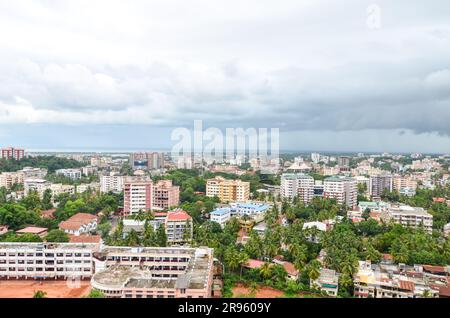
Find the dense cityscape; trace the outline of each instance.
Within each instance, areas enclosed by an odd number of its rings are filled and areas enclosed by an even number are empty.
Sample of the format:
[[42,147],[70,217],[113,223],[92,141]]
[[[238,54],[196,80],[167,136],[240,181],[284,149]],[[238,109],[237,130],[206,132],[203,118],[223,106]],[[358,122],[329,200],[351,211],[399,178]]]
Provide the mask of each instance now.
[[109,153],[40,153],[14,147],[1,148],[0,171],[0,297],[137,298],[444,298],[450,297],[450,155],[374,153],[281,153],[278,164],[271,167],[273,174],[262,173],[263,159],[237,155],[212,160],[204,158],[202,153],[175,157],[163,152]]

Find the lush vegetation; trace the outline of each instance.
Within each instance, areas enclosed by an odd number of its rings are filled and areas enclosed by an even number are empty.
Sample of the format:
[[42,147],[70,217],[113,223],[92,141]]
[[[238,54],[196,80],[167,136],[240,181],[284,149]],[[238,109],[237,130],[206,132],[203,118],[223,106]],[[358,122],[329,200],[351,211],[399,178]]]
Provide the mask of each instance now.
[[21,170],[25,167],[30,167],[43,168],[47,169],[49,173],[52,173],[59,169],[70,168],[79,168],[86,164],[84,164],[81,162],[71,159],[53,156],[38,156],[36,157],[26,157],[20,160],[12,160],[0,159],[0,172],[9,172]]

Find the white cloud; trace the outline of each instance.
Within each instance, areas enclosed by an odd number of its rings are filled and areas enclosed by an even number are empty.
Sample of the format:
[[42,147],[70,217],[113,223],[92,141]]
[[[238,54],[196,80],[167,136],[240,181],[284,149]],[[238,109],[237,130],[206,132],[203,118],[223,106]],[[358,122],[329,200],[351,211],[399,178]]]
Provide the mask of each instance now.
[[330,3],[324,0],[310,1],[287,0],[277,3],[268,0],[230,1],[177,0],[157,1],[24,1],[0,3],[0,124],[40,123],[55,124],[146,124],[178,127],[199,118],[212,125],[279,126],[288,131],[304,130],[331,131],[405,129],[417,132],[449,134],[450,106],[450,23],[445,13],[450,7],[449,1],[435,1],[425,6],[421,1],[376,1],[382,10],[381,29],[372,31],[366,25],[368,3],[352,0]]

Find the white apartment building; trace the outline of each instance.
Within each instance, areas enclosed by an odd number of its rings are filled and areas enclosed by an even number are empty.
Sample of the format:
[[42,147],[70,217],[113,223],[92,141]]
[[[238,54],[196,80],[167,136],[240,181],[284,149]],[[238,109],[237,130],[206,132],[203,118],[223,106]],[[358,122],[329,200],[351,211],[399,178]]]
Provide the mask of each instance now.
[[24,179],[30,179],[34,178],[41,179],[45,178],[47,174],[47,170],[43,168],[36,168],[30,167],[26,167],[19,171],[20,172],[24,174]]
[[231,217],[231,209],[229,208],[221,208],[215,210],[210,213],[210,221],[216,222],[216,223],[220,224],[223,229],[225,225],[230,219]]
[[94,191],[99,191],[100,189],[100,184],[96,182],[91,182],[93,183],[85,184],[81,184],[76,186],[76,191],[77,193],[81,193],[85,192],[89,190]]
[[357,205],[357,182],[355,179],[346,177],[331,177],[324,180],[324,197],[327,198],[336,199],[337,202],[342,205],[345,205],[350,208],[355,208]]
[[280,191],[281,197],[291,200],[296,197],[297,197],[306,204],[310,203],[314,197],[314,180],[311,176],[303,174],[283,174],[281,177],[281,182]]
[[44,179],[32,178],[34,179],[25,179],[24,182],[24,195],[27,196],[31,191],[35,191],[39,193],[41,195],[43,194],[45,190],[50,188],[51,184],[50,182]]
[[414,207],[399,205],[391,205],[389,209],[388,209],[382,213],[382,217],[385,222],[393,221],[394,223],[404,225],[402,226],[417,228],[423,225],[424,229],[429,233],[433,232],[432,231],[433,221],[433,216],[425,211],[423,208],[418,207]]
[[100,176],[100,191],[103,193],[107,193],[111,192],[118,193],[122,192],[124,188],[124,178],[123,176],[115,175],[104,175]]
[[[55,184],[51,184],[50,187],[49,187],[52,192],[52,197],[54,197],[65,193],[68,194],[74,194],[75,192],[75,186],[73,185]],[[43,196],[43,191],[42,194]]]
[[93,259],[93,254],[96,244],[92,244],[86,243],[82,244],[76,243],[0,243],[0,278],[34,279],[61,278],[89,278],[94,274]]
[[93,175],[93,174],[97,173],[98,169],[98,168],[99,167],[90,165],[88,166],[82,167],[82,174],[85,176]]
[[54,172],[58,175],[62,175],[68,178],[75,180],[80,179],[82,175],[82,173],[80,169],[59,169]]

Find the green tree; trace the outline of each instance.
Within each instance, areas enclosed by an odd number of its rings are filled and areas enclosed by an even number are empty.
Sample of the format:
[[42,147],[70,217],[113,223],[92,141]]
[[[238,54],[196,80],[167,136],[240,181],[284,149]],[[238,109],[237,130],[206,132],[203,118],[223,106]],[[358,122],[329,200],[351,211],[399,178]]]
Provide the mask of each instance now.
[[58,229],[57,229],[47,232],[49,233],[45,236],[45,240],[48,242],[69,242],[70,240],[69,236],[63,231]]
[[37,291],[35,291],[33,297],[34,298],[47,298],[47,293],[43,291],[39,290]]

